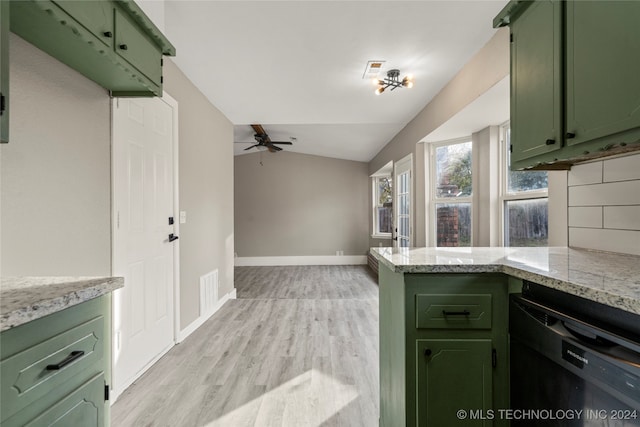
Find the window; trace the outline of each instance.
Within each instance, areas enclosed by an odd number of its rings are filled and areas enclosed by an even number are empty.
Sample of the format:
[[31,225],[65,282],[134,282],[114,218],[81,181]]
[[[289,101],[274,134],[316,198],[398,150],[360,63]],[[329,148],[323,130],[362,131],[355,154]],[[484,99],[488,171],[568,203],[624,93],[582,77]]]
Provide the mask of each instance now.
[[503,144],[502,150],[504,154],[503,169],[503,183],[502,196],[504,225],[503,232],[504,246],[546,246],[548,241],[548,192],[547,171],[510,171],[510,127],[508,122],[501,126],[501,132]]
[[435,244],[439,247],[454,246],[471,246],[472,230],[472,142],[467,138],[463,140],[432,145],[431,150],[431,159],[432,181],[431,195],[435,227]]
[[391,237],[393,222],[392,214],[393,210],[392,180],[390,176],[378,176],[373,178],[373,212],[374,224],[373,237],[383,237],[387,238]]

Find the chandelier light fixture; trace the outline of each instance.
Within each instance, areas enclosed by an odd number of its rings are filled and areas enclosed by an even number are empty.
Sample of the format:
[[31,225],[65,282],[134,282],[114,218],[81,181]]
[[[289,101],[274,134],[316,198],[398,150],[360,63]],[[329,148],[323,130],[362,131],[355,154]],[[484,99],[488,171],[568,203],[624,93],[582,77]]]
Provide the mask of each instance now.
[[391,87],[391,91],[397,88],[402,87],[412,88],[414,83],[412,75],[407,75],[401,81],[399,78],[401,72],[397,69],[392,69],[387,72],[387,76],[383,79],[373,79],[373,84],[379,86],[375,91],[375,95],[379,95],[384,92],[387,88]]

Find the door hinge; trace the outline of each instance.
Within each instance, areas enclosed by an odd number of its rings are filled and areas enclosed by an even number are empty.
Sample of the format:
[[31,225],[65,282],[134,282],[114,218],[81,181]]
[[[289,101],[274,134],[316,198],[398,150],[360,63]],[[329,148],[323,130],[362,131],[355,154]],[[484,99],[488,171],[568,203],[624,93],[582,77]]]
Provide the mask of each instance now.
[[510,33],[510,42],[513,42],[513,33]]
[[5,96],[0,94],[0,115],[2,115],[5,110],[6,107],[5,102]]
[[107,384],[105,384],[104,389],[104,399],[105,401],[109,401],[110,396],[109,395],[110,391],[109,389],[109,385]]
[[492,366],[494,369],[497,365],[497,354],[496,349],[492,349]]
[[160,77],[160,82],[163,83],[163,76]]
[[510,144],[509,149],[509,150],[512,154],[513,150],[513,146],[514,145]]

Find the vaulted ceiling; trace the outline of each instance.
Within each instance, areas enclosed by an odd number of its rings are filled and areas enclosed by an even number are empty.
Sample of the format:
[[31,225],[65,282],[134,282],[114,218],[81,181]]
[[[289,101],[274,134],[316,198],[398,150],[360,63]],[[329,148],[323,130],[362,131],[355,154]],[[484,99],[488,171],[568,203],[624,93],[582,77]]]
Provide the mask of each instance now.
[[[234,144],[236,154],[245,153],[244,149],[254,142],[250,123],[261,123],[274,141],[296,138],[294,145],[285,147],[289,151],[362,161],[368,161],[406,125],[495,33],[490,23],[507,1],[468,0],[452,1],[188,1],[166,1],[165,8],[165,30],[179,52],[175,61],[211,102],[235,124],[235,140],[245,144]],[[388,69],[399,68],[402,76],[411,72],[416,80],[413,89],[402,88],[376,96],[370,80],[362,77],[368,60],[385,60],[383,75]]]

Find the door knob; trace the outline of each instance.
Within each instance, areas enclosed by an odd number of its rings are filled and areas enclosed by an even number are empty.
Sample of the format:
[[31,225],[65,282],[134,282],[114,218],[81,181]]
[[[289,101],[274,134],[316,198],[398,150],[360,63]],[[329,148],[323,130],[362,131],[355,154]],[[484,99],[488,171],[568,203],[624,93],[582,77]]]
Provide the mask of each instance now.
[[172,233],[168,235],[168,238],[169,242],[172,242],[179,239],[179,237],[174,235],[173,233]]

